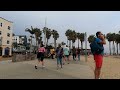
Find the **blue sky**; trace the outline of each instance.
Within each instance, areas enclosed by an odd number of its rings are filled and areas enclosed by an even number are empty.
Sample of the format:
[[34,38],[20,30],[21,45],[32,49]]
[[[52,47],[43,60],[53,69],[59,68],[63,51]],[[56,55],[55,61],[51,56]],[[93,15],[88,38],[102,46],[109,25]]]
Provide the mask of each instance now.
[[[14,28],[13,32],[18,35],[20,34],[25,35],[23,34],[29,35],[29,34],[25,32],[25,28],[30,28],[30,26],[37,27],[42,29],[44,27],[45,23],[45,19],[47,16],[47,27],[53,29],[57,30],[59,32],[60,36],[60,39],[59,37],[58,42],[64,41],[65,42],[66,42],[66,38],[64,34],[67,29],[72,29],[78,32],[82,33],[87,32],[88,35],[93,34],[94,34],[98,31],[102,31],[105,34],[109,32],[115,32],[117,33],[120,29],[120,12],[118,11],[0,11],[0,17],[2,17],[10,21],[13,21],[14,23]],[[51,42],[53,42],[52,37],[50,41]],[[108,45],[104,46],[107,48],[108,48]],[[77,46],[77,41],[76,44]],[[88,46],[89,48],[89,43]]]

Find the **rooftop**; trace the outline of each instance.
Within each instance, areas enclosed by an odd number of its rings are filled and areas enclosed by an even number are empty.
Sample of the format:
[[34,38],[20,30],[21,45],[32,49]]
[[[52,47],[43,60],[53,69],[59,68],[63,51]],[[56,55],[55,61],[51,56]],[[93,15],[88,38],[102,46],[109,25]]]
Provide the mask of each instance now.
[[1,17],[0,18],[11,23],[14,23],[12,21],[8,21],[8,20]]

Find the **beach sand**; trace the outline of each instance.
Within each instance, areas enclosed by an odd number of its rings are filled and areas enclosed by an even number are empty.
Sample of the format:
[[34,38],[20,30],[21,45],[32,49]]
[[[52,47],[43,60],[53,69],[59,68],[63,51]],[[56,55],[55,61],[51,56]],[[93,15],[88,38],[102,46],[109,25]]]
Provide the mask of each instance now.
[[[101,79],[120,79],[120,56],[116,57],[114,56],[108,56],[104,57],[103,63],[101,71],[101,77],[100,75]],[[91,54],[88,58],[87,63],[91,68],[94,72],[95,64],[93,58],[93,57]],[[81,60],[84,60],[85,62],[85,57],[83,56],[82,55]]]

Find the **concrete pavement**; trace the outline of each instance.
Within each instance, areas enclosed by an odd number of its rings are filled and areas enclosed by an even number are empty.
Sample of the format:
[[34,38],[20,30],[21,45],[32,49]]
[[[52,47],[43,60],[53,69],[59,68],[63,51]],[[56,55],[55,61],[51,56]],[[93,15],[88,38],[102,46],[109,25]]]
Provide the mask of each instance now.
[[49,59],[45,59],[45,66],[46,66],[43,70],[39,64],[38,69],[35,69],[34,66],[36,65],[37,61],[38,60],[26,61],[13,63],[11,60],[5,61],[1,61],[0,64],[0,79],[94,79],[94,74],[92,70],[85,62],[81,61],[80,62],[78,61],[70,61],[70,64],[65,64],[62,69],[57,70],[56,65],[56,60],[54,59],[55,60]]

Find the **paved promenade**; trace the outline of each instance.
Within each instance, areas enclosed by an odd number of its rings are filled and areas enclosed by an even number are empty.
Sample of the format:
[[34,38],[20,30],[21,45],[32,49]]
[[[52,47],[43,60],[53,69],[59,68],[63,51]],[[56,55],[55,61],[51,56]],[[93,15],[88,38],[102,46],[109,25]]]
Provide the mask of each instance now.
[[43,70],[39,64],[38,69],[35,69],[34,67],[37,62],[37,60],[27,61],[13,63],[11,60],[5,61],[0,61],[0,79],[94,79],[94,74],[92,70],[85,62],[81,61],[71,61],[70,64],[65,64],[62,69],[57,70],[56,65],[56,60],[54,59],[55,60],[49,59],[45,59],[45,66],[46,66]]

